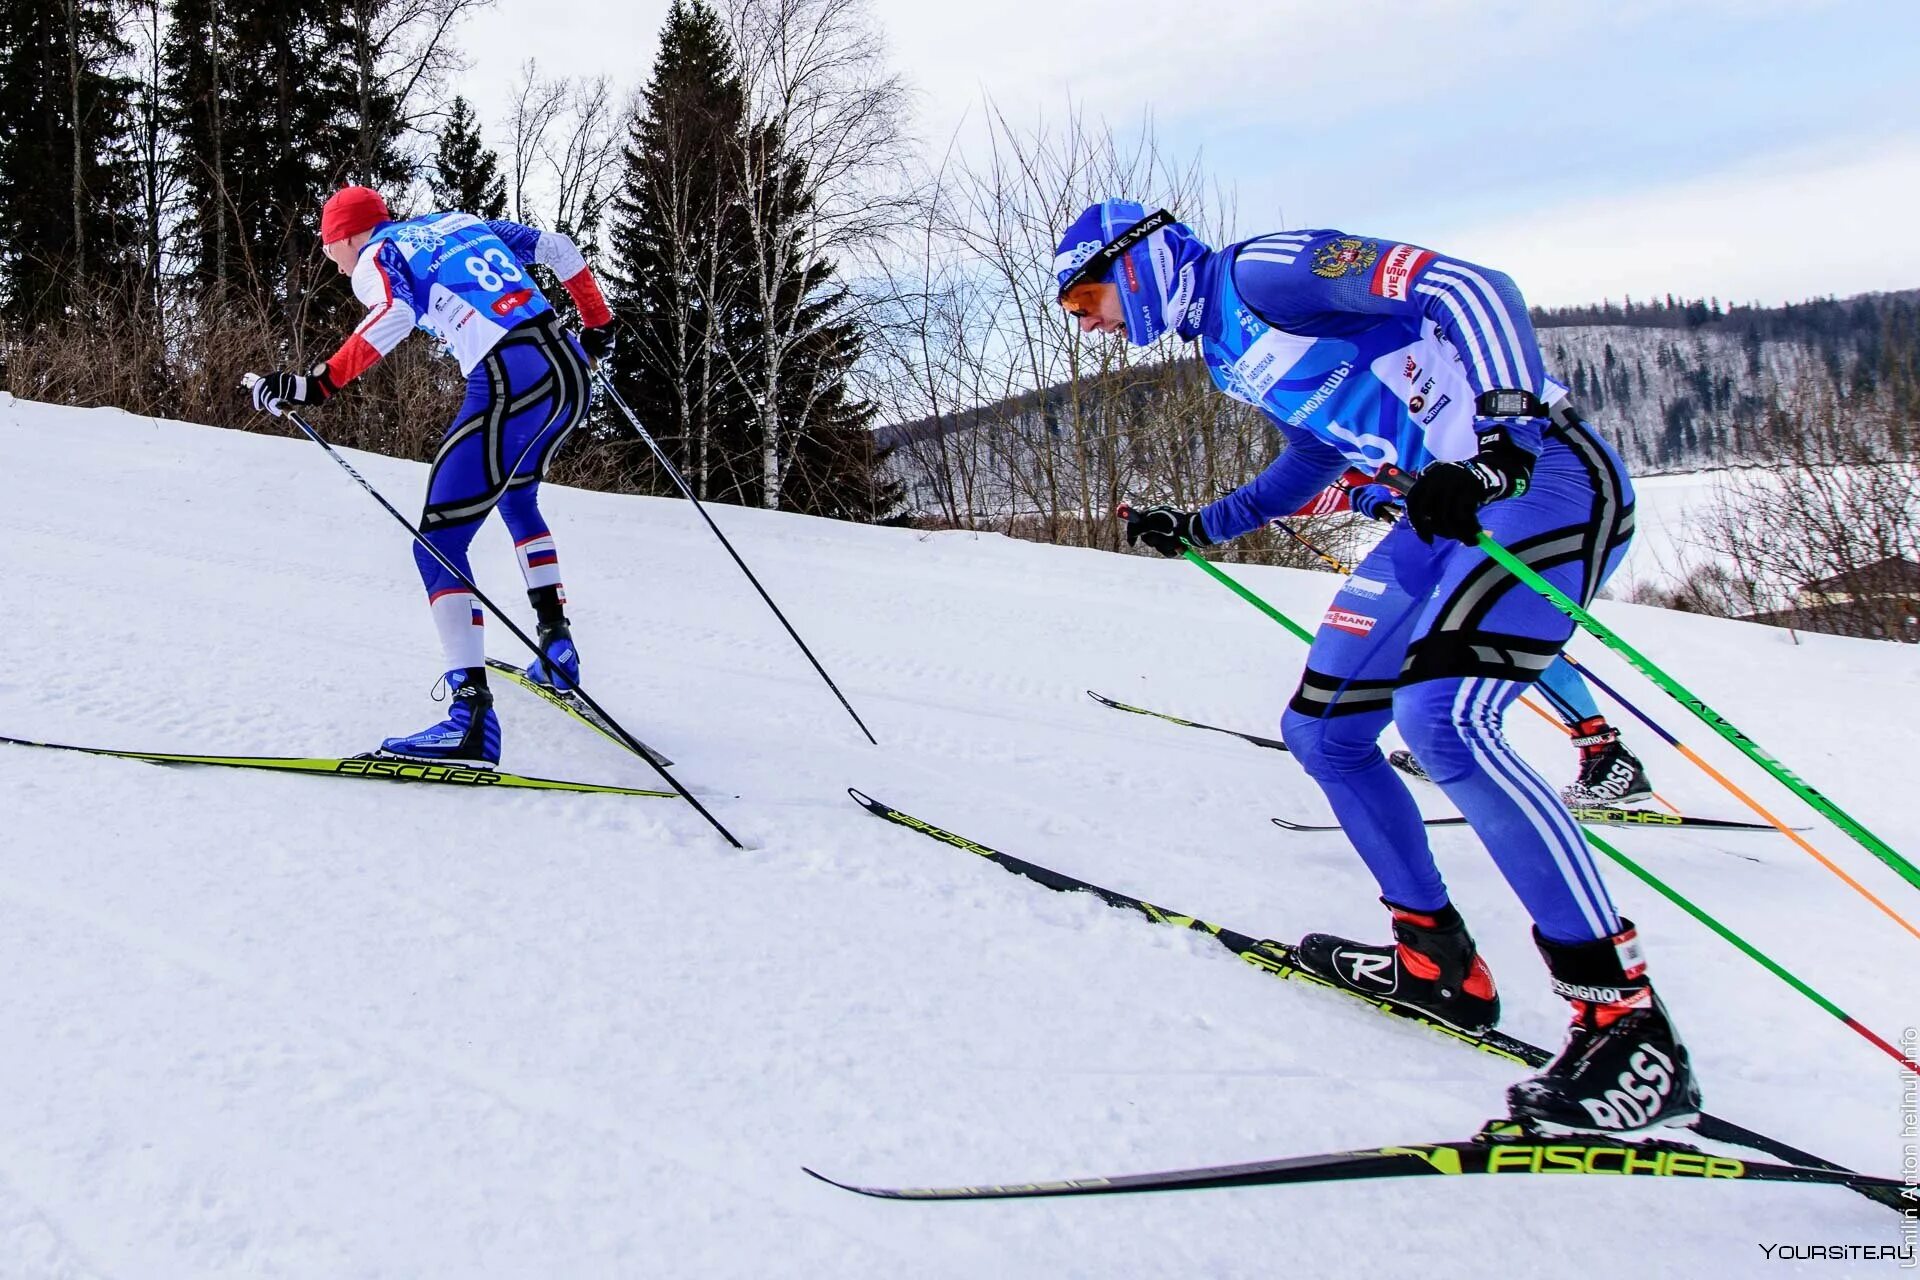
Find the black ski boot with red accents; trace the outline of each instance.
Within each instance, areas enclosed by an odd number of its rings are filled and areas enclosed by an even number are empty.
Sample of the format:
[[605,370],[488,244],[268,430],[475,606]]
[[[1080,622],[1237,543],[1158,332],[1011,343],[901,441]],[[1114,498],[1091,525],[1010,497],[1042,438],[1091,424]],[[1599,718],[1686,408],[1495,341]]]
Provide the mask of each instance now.
[[1554,943],[1535,932],[1535,940],[1547,962],[1556,992],[1570,1002],[1574,1014],[1565,1048],[1541,1073],[1508,1089],[1510,1115],[1542,1132],[1593,1132],[1621,1136],[1692,1121],[1701,1109],[1701,1096],[1685,1046],[1680,1042],[1664,1007],[1647,979],[1633,923],[1623,920],[1619,934],[1580,944]]
[[1414,911],[1382,900],[1392,912],[1395,944],[1369,945],[1330,935],[1311,933],[1299,942],[1295,956],[1303,969],[1344,989],[1415,1012],[1462,1031],[1477,1033],[1495,1026],[1501,1010],[1495,984],[1457,910],[1450,903],[1433,912]]
[[1580,753],[1580,772],[1577,782],[1561,790],[1562,801],[1572,808],[1615,807],[1642,803],[1654,795],[1641,761],[1620,742],[1620,732],[1599,715],[1578,723],[1572,742]]

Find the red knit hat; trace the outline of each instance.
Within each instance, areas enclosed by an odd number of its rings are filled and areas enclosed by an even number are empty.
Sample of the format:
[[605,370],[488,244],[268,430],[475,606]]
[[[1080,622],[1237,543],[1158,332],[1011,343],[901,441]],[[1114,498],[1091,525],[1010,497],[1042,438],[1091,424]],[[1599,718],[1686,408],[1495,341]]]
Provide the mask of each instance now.
[[321,241],[324,246],[373,229],[380,223],[391,220],[386,202],[378,192],[365,186],[348,186],[334,193],[324,204],[321,219]]

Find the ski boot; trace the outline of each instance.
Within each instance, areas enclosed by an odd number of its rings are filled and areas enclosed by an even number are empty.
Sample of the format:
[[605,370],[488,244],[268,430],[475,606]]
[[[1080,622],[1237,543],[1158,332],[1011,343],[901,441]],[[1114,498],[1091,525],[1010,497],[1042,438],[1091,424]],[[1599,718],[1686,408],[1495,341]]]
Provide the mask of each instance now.
[[1395,768],[1411,777],[1430,782],[1430,776],[1422,765],[1409,749],[1396,749],[1388,754],[1388,762]]
[[564,621],[551,626],[541,625],[536,636],[542,653],[525,669],[528,680],[563,693],[570,693],[579,687],[579,660],[568,626]]
[[451,694],[451,706],[447,720],[412,735],[385,739],[380,754],[415,760],[487,768],[497,765],[500,755],[501,735],[484,667],[450,670],[443,679]]
[[1302,938],[1295,952],[1301,968],[1341,988],[1418,1013],[1461,1031],[1476,1033],[1492,1028],[1500,1015],[1499,998],[1488,967],[1479,956],[1457,910],[1450,903],[1433,912],[1413,911],[1382,900],[1392,913],[1395,944],[1375,946],[1317,933]]
[[1652,797],[1653,792],[1641,762],[1619,741],[1619,732],[1599,716],[1578,722],[1573,742],[1581,756],[1579,779],[1561,791],[1562,800],[1571,808],[1618,807],[1644,802]]
[[1573,1018],[1565,1048],[1539,1074],[1508,1089],[1509,1110],[1512,1117],[1544,1133],[1585,1132],[1626,1135],[1691,1121],[1700,1112],[1701,1096],[1685,1046],[1679,1041],[1664,1007],[1648,981],[1633,924],[1623,919],[1619,934],[1579,944],[1553,943],[1535,931],[1535,940],[1547,962],[1555,991],[1572,1004]]
[[529,681],[563,693],[578,689],[579,659],[571,637],[569,622],[564,612],[565,599],[560,585],[529,588],[528,597],[535,610],[538,627],[537,637],[540,653],[525,671]]

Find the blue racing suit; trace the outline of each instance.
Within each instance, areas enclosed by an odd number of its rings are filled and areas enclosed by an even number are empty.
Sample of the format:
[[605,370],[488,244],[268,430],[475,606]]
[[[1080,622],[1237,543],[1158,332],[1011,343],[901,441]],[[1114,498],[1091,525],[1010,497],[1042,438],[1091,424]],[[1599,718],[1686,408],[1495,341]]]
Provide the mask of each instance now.
[[[1584,604],[1592,599],[1622,557],[1633,528],[1633,488],[1615,451],[1580,420],[1561,387],[1546,376],[1523,298],[1505,275],[1408,244],[1317,229],[1262,236],[1214,252],[1176,223],[1129,251],[1115,277],[1133,334],[1133,312],[1161,307],[1165,326],[1200,344],[1217,386],[1266,414],[1288,446],[1261,475],[1198,513],[1208,538],[1222,542],[1295,510],[1349,466],[1418,472],[1432,462],[1470,460],[1492,430],[1534,459],[1524,491],[1481,508],[1482,527],[1548,580]],[[1346,580],[1318,629],[1302,679],[1282,720],[1284,740],[1318,784],[1389,902],[1424,913],[1449,901],[1411,793],[1376,744],[1390,720],[1483,841],[1545,937],[1570,943],[1606,937],[1622,927],[1582,835],[1553,789],[1511,749],[1503,733],[1504,710],[1548,667],[1571,634],[1573,623],[1475,547],[1444,539],[1427,544],[1402,520]],[[1523,392],[1536,413],[1496,418],[1498,392]],[[1063,274],[1086,252],[1069,243],[1055,268]]]

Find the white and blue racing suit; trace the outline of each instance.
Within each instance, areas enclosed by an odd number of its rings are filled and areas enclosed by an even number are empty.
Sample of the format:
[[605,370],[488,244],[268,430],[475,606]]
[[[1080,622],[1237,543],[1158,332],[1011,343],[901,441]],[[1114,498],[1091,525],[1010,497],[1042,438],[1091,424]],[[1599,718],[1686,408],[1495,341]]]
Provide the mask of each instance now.
[[[1534,458],[1530,483],[1521,494],[1482,507],[1481,525],[1523,561],[1582,604],[1591,600],[1622,557],[1633,528],[1633,489],[1618,455],[1577,418],[1561,387],[1546,376],[1523,298],[1506,275],[1411,245],[1319,229],[1258,237],[1216,252],[1177,245],[1171,259],[1182,264],[1180,336],[1199,340],[1217,386],[1266,414],[1289,446],[1263,474],[1200,511],[1205,532],[1218,543],[1293,511],[1349,466],[1418,472],[1431,462],[1471,459],[1491,427]],[[1571,634],[1573,623],[1475,547],[1443,539],[1427,544],[1402,520],[1348,578],[1318,628],[1304,675],[1283,719],[1283,738],[1322,790],[1389,902],[1418,911],[1436,910],[1449,900],[1413,798],[1376,743],[1389,720],[1478,833],[1546,938],[1569,943],[1609,936],[1622,926],[1580,831],[1551,787],[1510,748],[1501,729],[1506,707],[1547,669]],[[1550,415],[1491,419],[1477,412],[1478,398],[1492,391],[1523,391],[1553,409]]]
[[[553,456],[588,412],[591,394],[588,361],[578,342],[565,332],[528,268],[537,263],[556,270],[590,328],[610,322],[611,315],[577,246],[568,236],[504,220],[484,220],[457,210],[380,224],[362,250],[350,278],[368,313],[327,364],[330,376],[341,386],[375,363],[417,327],[439,341],[467,375],[467,393],[434,458],[421,525],[424,537],[470,579],[469,547],[482,522],[497,507],[509,530],[528,589],[561,586],[557,549],[538,502],[539,485]],[[464,582],[418,544],[414,552],[449,669],[478,667],[484,664],[483,612]]]

